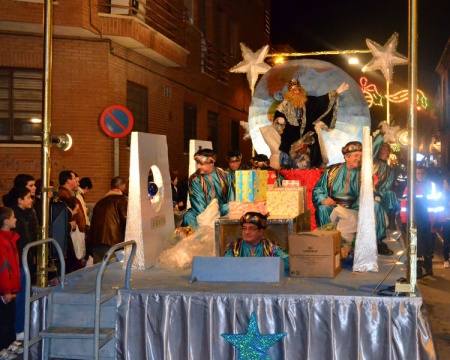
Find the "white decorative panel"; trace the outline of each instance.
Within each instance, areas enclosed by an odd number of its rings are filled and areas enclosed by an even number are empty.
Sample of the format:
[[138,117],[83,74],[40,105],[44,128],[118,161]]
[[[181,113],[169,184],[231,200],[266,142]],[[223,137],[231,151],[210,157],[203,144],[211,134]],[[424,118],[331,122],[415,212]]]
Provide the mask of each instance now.
[[[170,236],[174,229],[174,218],[173,214],[167,145],[166,136],[145,133],[133,132],[131,136],[130,159],[129,198],[125,240],[135,240],[137,244],[137,252],[133,266],[142,270],[154,266],[156,259],[163,250],[165,239]],[[151,188],[153,196],[149,196],[149,174],[151,168],[153,176]],[[129,248],[124,263],[128,260]]]

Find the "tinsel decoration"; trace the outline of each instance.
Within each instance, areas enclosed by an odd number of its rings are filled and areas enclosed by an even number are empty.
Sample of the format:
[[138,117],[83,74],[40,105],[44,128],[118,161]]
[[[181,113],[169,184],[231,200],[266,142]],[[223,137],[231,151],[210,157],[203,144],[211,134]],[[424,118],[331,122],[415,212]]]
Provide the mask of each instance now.
[[372,150],[372,146],[369,127],[363,127],[363,148],[362,155],[361,178],[358,219],[357,234],[355,244],[353,271],[358,272],[367,272],[369,271],[378,272],[377,249],[374,204],[373,186],[372,169],[373,171]]

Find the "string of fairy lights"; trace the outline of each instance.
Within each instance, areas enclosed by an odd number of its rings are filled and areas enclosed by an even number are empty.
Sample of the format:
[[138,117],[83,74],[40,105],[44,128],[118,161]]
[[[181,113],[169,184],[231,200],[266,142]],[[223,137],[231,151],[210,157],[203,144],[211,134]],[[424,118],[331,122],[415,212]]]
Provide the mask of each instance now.
[[[404,102],[408,100],[408,90],[401,90],[393,94],[381,95],[375,84],[369,84],[367,77],[361,77],[359,82],[362,91],[365,96],[369,108],[373,106],[379,106],[383,108],[384,104],[383,100],[388,101],[392,103],[399,103]],[[428,100],[423,91],[417,88],[417,99],[416,97],[417,109],[419,110],[428,108]]]

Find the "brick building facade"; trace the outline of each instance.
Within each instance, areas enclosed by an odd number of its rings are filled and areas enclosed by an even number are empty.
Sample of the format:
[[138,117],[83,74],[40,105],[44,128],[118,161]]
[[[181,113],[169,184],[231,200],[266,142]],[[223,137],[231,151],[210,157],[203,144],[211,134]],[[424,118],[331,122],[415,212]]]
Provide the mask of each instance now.
[[439,128],[441,135],[441,146],[442,166],[443,170],[448,171],[450,170],[450,130],[449,132],[450,124],[450,38],[449,38],[437,66],[436,70],[441,78],[438,95],[439,123]]
[[[53,4],[53,32],[51,134],[68,133],[73,137],[73,146],[68,152],[59,152],[54,146],[51,150],[51,178],[57,186],[58,173],[64,169],[70,169],[93,180],[94,188],[88,195],[89,203],[97,200],[109,189],[109,180],[114,174],[114,141],[102,131],[99,122],[101,112],[110,105],[119,104],[129,107],[135,116],[135,130],[167,135],[170,168],[180,170],[180,177],[187,176],[188,166],[187,144],[190,137],[205,140],[212,140],[219,158],[219,166],[226,166],[225,158],[227,150],[238,147],[243,153],[246,162],[251,157],[251,142],[242,140],[243,131],[238,122],[247,119],[251,96],[245,76],[240,74],[230,74],[227,70],[241,60],[240,41],[255,50],[269,42],[268,1],[256,0],[229,1],[225,0],[172,0],[124,0],[62,0]],[[43,102],[37,97],[43,92],[35,85],[41,83],[44,58],[43,27],[42,21],[44,10],[43,0],[2,0],[0,4],[0,152],[0,195],[8,191],[16,174],[26,172],[40,179],[41,165],[40,124],[29,124],[30,118],[39,116],[37,109]],[[119,140],[119,175],[129,177],[129,150],[126,137]],[[31,86],[25,91],[20,87],[18,79]],[[29,75],[34,80],[28,83]]]

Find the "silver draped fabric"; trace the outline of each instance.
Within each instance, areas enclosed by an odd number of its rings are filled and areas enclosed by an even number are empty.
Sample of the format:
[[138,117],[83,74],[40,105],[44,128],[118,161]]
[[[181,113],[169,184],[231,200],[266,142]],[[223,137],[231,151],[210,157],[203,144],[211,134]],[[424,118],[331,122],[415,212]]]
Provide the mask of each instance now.
[[[100,316],[114,316],[116,331],[115,338],[115,359],[140,360],[238,360],[239,352],[223,338],[220,334],[246,334],[251,316],[255,312],[260,334],[288,333],[267,351],[271,360],[298,360],[395,359],[409,360],[436,359],[434,343],[420,292],[410,297],[369,296],[376,285],[392,265],[391,260],[381,259],[380,263],[380,273],[353,273],[345,268],[334,279],[318,278],[285,278],[281,283],[261,283],[189,282],[190,271],[173,272],[157,268],[131,271],[131,290],[120,289],[116,298],[118,303],[114,315],[109,310]],[[98,265],[68,275],[64,295],[73,299],[74,313],[81,309],[74,299],[83,299],[93,293]],[[102,293],[107,294],[123,286],[125,274],[121,263],[113,262],[107,268],[102,280]],[[50,300],[47,296],[32,305],[31,324],[32,338],[44,325],[44,320]],[[385,285],[389,285],[404,274],[405,268],[400,264],[387,276]],[[40,359],[39,344],[31,348],[31,359]],[[54,286],[55,296],[63,291]]]
[[229,294],[137,291],[119,291],[116,334],[117,344],[116,359],[172,359],[200,359],[223,360],[238,359],[239,354],[220,334],[246,334],[252,311],[256,313],[260,334],[288,333],[285,337],[267,351],[271,359],[309,359],[313,360],[342,359],[436,359],[436,354],[421,298],[391,298],[342,296]]

